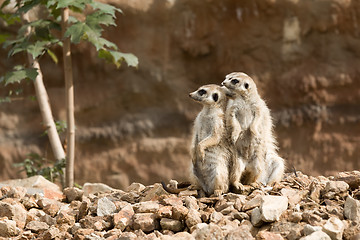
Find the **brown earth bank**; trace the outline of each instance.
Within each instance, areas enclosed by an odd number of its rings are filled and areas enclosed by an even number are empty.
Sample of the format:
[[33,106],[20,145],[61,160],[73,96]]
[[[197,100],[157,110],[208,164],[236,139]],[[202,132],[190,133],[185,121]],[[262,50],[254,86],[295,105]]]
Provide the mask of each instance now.
[[[40,239],[47,240],[54,239],[103,240],[123,239],[132,240],[138,239],[149,240],[206,240],[210,239],[241,240],[320,240],[360,240],[360,171],[342,172],[330,177],[315,177],[304,175],[299,171],[295,173],[288,173],[277,186],[258,189],[247,186],[242,194],[227,193],[217,197],[197,197],[197,191],[188,189],[177,194],[171,194],[165,191],[161,184],[157,183],[147,186],[140,183],[132,183],[125,191],[111,188],[101,183],[85,183],[82,188],[65,188],[63,194],[56,185],[39,176],[0,183],[0,239]],[[177,182],[172,180],[172,187]]]
[[[125,189],[133,181],[149,184],[173,178],[183,180],[188,177],[190,135],[193,121],[201,106],[187,98],[189,93],[204,84],[221,82],[226,74],[235,71],[246,72],[255,79],[262,96],[267,102],[272,112],[281,155],[285,158],[289,169],[294,168],[313,175],[328,175],[338,171],[360,169],[360,153],[358,149],[360,142],[360,77],[359,73],[360,55],[360,2],[348,0],[299,1],[295,0],[244,0],[172,1],[158,0],[136,1],[108,1],[121,8],[125,14],[118,16],[118,27],[105,30],[106,37],[117,44],[123,52],[133,52],[141,61],[137,70],[122,66],[119,70],[97,58],[95,50],[84,44],[73,47],[73,64],[75,84],[76,152],[75,181],[80,184],[87,182],[103,182],[117,188]],[[41,119],[37,102],[27,99],[35,93],[30,82],[22,85],[25,99],[1,105],[0,120],[0,179],[16,178],[20,176],[13,164],[22,161],[29,152],[36,152],[51,159],[51,152],[46,135],[42,137]],[[61,64],[56,65],[47,57],[43,57],[41,63],[54,115],[57,120],[65,120],[63,72]],[[0,70],[1,74],[22,60],[22,56],[7,60],[5,51],[1,49]],[[1,88],[2,96],[10,89]]]

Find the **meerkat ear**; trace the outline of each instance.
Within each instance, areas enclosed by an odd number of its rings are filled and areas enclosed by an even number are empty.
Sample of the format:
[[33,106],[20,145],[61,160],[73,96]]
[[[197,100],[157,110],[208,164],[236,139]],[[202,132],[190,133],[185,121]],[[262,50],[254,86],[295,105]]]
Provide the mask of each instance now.
[[218,100],[218,94],[216,93],[215,92],[212,96],[214,101],[217,102]]

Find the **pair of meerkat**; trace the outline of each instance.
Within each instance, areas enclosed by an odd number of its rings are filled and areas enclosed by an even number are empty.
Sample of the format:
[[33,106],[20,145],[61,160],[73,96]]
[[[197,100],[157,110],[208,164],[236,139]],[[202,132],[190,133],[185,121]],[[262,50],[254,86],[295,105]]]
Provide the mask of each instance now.
[[234,72],[227,75],[222,83],[226,87],[230,90],[230,98],[227,104],[226,111],[226,117],[227,125],[230,129],[230,136],[233,147],[234,146],[238,163],[243,168],[239,169],[242,183],[249,184],[272,185],[281,181],[284,171],[284,161],[277,153],[277,144],[273,132],[273,124],[269,109],[264,101],[258,93],[256,85],[252,78],[246,74],[241,72]]
[[201,87],[197,90],[189,94],[190,97],[204,106],[197,116],[194,123],[193,135],[191,147],[192,167],[192,181],[194,185],[199,187],[201,191],[201,195],[213,195],[218,196],[228,191],[230,185],[238,189],[241,185],[239,181],[238,172],[233,170],[238,168],[239,161],[236,161],[234,151],[229,140],[226,136],[227,132],[225,118],[225,113],[228,100],[226,94],[229,91],[224,87],[213,84],[209,84]]
[[211,84],[203,86],[189,94],[191,98],[202,104],[203,108],[197,116],[194,125],[191,147],[192,167],[192,182],[201,189],[204,194],[218,196],[228,191],[231,185],[237,190],[243,190],[242,183],[249,184],[257,184],[269,185],[280,181],[284,171],[284,160],[277,155],[276,141],[272,131],[272,121],[268,107],[258,94],[254,81],[247,74],[235,72],[227,75],[221,86]]

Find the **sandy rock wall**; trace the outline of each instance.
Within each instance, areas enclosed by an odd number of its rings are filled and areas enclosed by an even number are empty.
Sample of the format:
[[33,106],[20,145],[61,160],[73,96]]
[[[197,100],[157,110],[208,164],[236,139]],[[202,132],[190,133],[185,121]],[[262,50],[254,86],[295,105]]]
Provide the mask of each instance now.
[[[138,69],[131,69],[124,66],[118,69],[105,63],[96,57],[95,51],[86,44],[74,46],[73,56],[75,87],[77,137],[76,164],[76,181],[80,183],[87,181],[100,181],[122,189],[134,181],[147,184],[172,178],[182,180],[186,179],[189,160],[189,148],[192,122],[201,106],[191,101],[187,94],[203,84],[221,82],[226,74],[233,71],[245,71],[254,78],[274,117],[281,155],[286,158],[289,169],[293,167],[308,174],[329,174],[333,172],[360,168],[360,155],[358,148],[360,141],[360,79],[358,67],[360,63],[360,41],[359,36],[360,2],[347,0],[298,1],[294,0],[242,1],[229,0],[221,1],[167,1],[163,0],[133,1],[112,1],[125,13],[118,16],[118,27],[107,29],[105,33],[107,38],[115,42],[122,51],[135,53],[140,62]],[[26,100],[15,101],[10,104],[1,104],[0,123],[0,175],[2,179],[19,176],[12,163],[20,161],[33,150],[51,158],[51,152],[46,136],[41,136],[43,131],[37,103],[27,99],[34,93],[33,86],[29,83],[22,86]],[[56,65],[45,56],[41,62],[55,118],[65,120],[64,97],[61,64]],[[20,55],[16,60],[0,59],[1,73],[22,59]],[[9,89],[0,89],[4,93]]]

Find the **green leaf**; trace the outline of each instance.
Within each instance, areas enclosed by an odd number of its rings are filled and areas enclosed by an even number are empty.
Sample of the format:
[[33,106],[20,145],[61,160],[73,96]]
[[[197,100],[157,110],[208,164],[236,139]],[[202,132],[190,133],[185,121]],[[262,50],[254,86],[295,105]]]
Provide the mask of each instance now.
[[46,46],[48,42],[46,41],[36,41],[34,44],[28,45],[26,49],[25,50],[32,55],[33,59],[35,59],[41,55],[47,50]]
[[41,0],[25,0],[27,1],[22,1],[23,4],[18,10],[19,13],[25,13],[32,9],[37,5],[41,3]]
[[16,82],[18,83],[22,80],[28,78],[32,80],[36,80],[35,79],[38,74],[37,69],[33,68],[25,68],[22,66],[15,66],[13,71],[6,73],[5,76],[4,76],[0,78],[0,82],[2,82],[4,81],[5,86]]
[[116,11],[122,13],[121,9],[115,7],[111,5],[95,1],[94,1],[89,4],[89,5],[93,7],[93,9],[98,9],[102,12],[111,15],[113,17],[115,17],[115,13]]
[[55,63],[57,64],[58,63],[58,59],[55,53],[53,52],[49,49],[47,49],[47,52],[48,54],[54,62]]
[[61,8],[73,7],[78,8],[84,10],[84,9],[86,6],[86,4],[88,4],[92,1],[90,0],[75,0],[77,1],[71,0],[60,0],[62,1],[58,1],[57,6],[58,9]]
[[66,37],[70,37],[71,42],[75,43],[75,44],[79,43],[82,38],[83,38],[85,30],[84,31],[85,25],[86,24],[82,22],[78,22],[69,27],[66,31],[64,35]]
[[88,27],[94,28],[98,28],[102,30],[102,29],[100,26],[100,24],[107,26],[112,25],[116,25],[114,21],[114,19],[111,15],[103,13],[99,11],[96,11],[86,16],[86,24],[90,26]]
[[138,65],[138,58],[134,55],[130,53],[124,53],[117,51],[110,50],[104,49],[100,49],[98,55],[99,57],[104,59],[116,65],[116,66],[118,69],[121,65],[122,61],[126,61],[126,62],[128,66],[137,67]]

